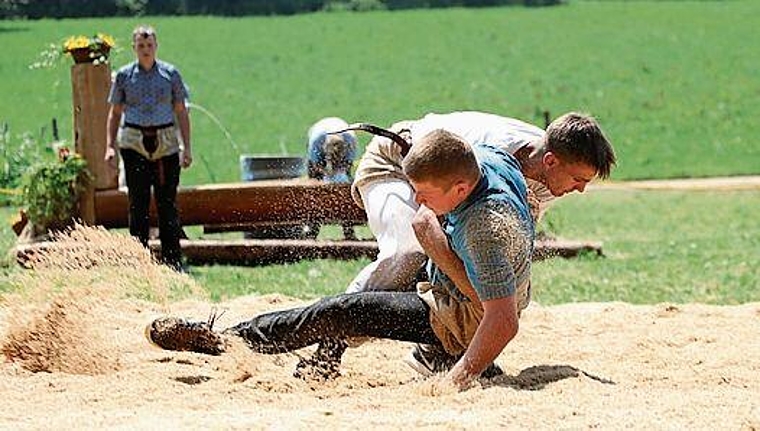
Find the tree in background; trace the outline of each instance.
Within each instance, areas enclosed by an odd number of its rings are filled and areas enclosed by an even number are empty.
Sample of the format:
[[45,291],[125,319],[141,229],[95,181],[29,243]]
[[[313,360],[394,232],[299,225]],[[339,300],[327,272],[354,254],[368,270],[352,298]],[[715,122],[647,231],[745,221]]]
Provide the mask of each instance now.
[[363,11],[385,9],[438,8],[445,7],[482,7],[512,5],[543,6],[560,4],[563,0],[0,0],[0,18],[27,18],[31,19],[150,15],[213,15],[234,16],[257,15],[280,15],[313,12],[323,10],[336,10]]

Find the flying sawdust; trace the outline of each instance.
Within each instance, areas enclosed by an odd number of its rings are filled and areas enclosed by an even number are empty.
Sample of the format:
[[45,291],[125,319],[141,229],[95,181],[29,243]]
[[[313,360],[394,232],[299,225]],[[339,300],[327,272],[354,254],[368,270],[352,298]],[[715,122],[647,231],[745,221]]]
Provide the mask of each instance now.
[[128,305],[130,301],[148,300],[164,304],[175,294],[198,294],[203,291],[189,277],[178,274],[155,262],[148,251],[132,238],[111,233],[102,228],[94,228],[77,225],[71,231],[55,234],[52,244],[29,256],[25,264],[29,269],[12,275],[10,282],[16,289],[3,297],[2,305],[6,315],[6,329],[0,349],[8,360],[16,362],[29,371],[60,372],[95,375],[117,370],[121,367],[118,341],[109,335],[110,326],[119,323],[113,312]]

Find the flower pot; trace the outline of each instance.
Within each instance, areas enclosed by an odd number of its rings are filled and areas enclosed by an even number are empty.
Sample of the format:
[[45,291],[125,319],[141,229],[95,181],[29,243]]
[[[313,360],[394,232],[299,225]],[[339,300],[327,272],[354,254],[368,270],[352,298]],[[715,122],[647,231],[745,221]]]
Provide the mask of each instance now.
[[69,51],[76,64],[87,63],[92,63],[97,59],[101,57],[105,57],[107,59],[110,51],[110,47],[100,44],[94,47],[76,48]]

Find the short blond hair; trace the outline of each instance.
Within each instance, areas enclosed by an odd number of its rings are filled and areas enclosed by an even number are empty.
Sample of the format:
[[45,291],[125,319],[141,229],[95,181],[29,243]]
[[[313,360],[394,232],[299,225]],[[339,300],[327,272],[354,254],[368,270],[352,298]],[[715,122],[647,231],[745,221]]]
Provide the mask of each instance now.
[[132,40],[134,44],[134,42],[138,36],[144,38],[153,37],[155,41],[157,41],[157,37],[155,29],[151,26],[147,25],[139,25],[133,30],[132,35]]
[[480,171],[477,160],[471,146],[464,139],[457,135],[442,129],[438,129],[431,132],[412,144],[410,151],[404,158],[402,164],[405,175],[412,181],[423,182],[434,182],[447,188],[451,186],[458,181],[464,180],[474,184],[480,177]]

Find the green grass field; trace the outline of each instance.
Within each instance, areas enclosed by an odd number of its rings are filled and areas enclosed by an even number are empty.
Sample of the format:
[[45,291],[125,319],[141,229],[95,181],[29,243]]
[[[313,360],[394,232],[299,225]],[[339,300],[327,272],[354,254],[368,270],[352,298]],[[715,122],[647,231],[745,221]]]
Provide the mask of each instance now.
[[242,153],[305,153],[305,133],[310,124],[323,116],[336,115],[351,121],[368,121],[382,124],[435,111],[466,109],[491,111],[543,124],[541,112],[547,109],[554,116],[569,110],[584,110],[598,116],[618,150],[621,162],[613,177],[619,179],[747,174],[760,172],[760,147],[754,141],[760,133],[758,93],[760,74],[756,73],[756,19],[760,5],[752,1],[639,2],[574,2],[566,6],[546,8],[455,9],[365,13],[323,13],[284,17],[219,18],[203,17],[0,22],[0,37],[5,51],[0,60],[0,122],[8,123],[13,133],[31,131],[38,136],[53,116],[60,120],[63,137],[70,137],[71,109],[68,60],[52,70],[27,69],[46,44],[72,34],[113,33],[124,48],[111,61],[117,67],[131,60],[129,33],[136,24],[149,21],[159,29],[160,56],[178,65],[191,89],[192,100],[214,114],[230,132],[234,146],[211,119],[197,109],[193,115],[197,165],[183,176],[183,184],[230,181],[239,179],[238,156]]
[[684,192],[598,191],[584,196],[576,195],[563,199],[547,215],[547,219],[564,237],[602,241],[605,258],[588,257],[583,259],[552,259],[533,266],[537,301],[549,303],[585,301],[621,301],[634,303],[693,302],[732,304],[760,300],[760,230],[753,214],[760,203],[760,192]]
[[[546,224],[566,238],[602,241],[605,257],[587,256],[577,259],[553,259],[537,263],[533,268],[534,299],[543,304],[588,301],[621,301],[633,303],[690,302],[734,304],[760,300],[760,232],[753,216],[755,208],[760,207],[760,193],[756,191],[732,192],[645,192],[595,191],[584,196],[576,195],[560,200],[547,215]],[[342,261],[321,260],[260,267],[202,266],[192,267],[191,274],[209,293],[212,299],[221,300],[245,294],[279,293],[302,298],[312,298],[341,292],[368,260]],[[0,230],[0,247],[10,247],[13,236],[4,224]],[[0,286],[3,274],[18,270],[6,267],[0,270]],[[0,213],[6,219],[10,209],[3,209]]]
[[[567,238],[602,241],[605,257],[587,256],[576,259],[552,259],[535,264],[533,270],[534,299],[545,304],[586,301],[622,301],[634,303],[693,302],[733,304],[760,300],[760,231],[754,217],[754,209],[760,207],[760,192],[646,192],[597,191],[582,195],[573,195],[558,202],[548,214],[543,226]],[[341,292],[352,278],[368,261],[363,259],[350,261],[303,261],[296,264],[257,267],[205,266],[192,267],[191,274],[209,293],[212,299],[221,300],[245,294],[279,293],[302,298],[312,298]],[[8,275],[18,271],[7,252],[16,240],[7,222],[0,225],[0,291],[8,288]],[[8,221],[14,209],[0,206],[0,218]],[[194,237],[200,235],[190,228],[189,233]]]
[[[541,111],[585,110],[598,116],[618,151],[620,165],[613,175],[615,179],[760,174],[760,148],[755,141],[760,132],[758,97],[760,75],[756,71],[756,19],[760,4],[749,1],[703,2],[641,2],[577,2],[557,8],[460,9],[257,18],[168,18],[0,22],[0,34],[5,54],[0,59],[0,122],[8,122],[14,134],[29,130],[36,134],[54,117],[60,119],[63,137],[70,136],[70,88],[67,62],[52,70],[27,70],[45,44],[70,34],[103,31],[116,35],[123,45],[135,24],[148,21],[158,27],[162,57],[180,66],[192,94],[192,101],[214,113],[229,131],[238,149],[207,116],[196,109],[193,118],[196,166],[183,175],[183,184],[238,180],[238,156],[242,153],[305,153],[305,132],[313,120],[329,115],[384,124],[434,111],[469,109],[497,112],[542,124]],[[759,192],[601,192],[564,198],[547,214],[550,230],[566,238],[603,241],[606,257],[548,261],[534,265],[534,298],[544,304],[578,301],[677,302],[737,303],[760,300],[760,234],[753,209],[760,208]],[[278,292],[307,299],[341,291],[367,260],[321,261],[253,268],[212,266],[192,268],[192,275],[218,300],[245,294]],[[0,251],[9,250],[15,239],[6,221],[0,224]],[[6,257],[0,266],[0,291],[8,287],[6,274],[17,271]],[[127,48],[114,56],[113,63],[120,66],[132,57]],[[0,221],[8,220],[15,209],[0,207]]]
[[[602,241],[605,257],[588,256],[577,259],[552,259],[538,263],[533,268],[534,300],[544,304],[589,301],[621,301],[633,303],[690,302],[733,304],[760,300],[760,231],[752,216],[754,208],[760,207],[760,193],[754,191],[717,193],[709,192],[622,192],[601,191],[564,198],[548,212],[546,223],[567,238]],[[306,298],[341,292],[367,260],[344,262],[320,261],[258,268],[196,267],[192,269],[193,277],[208,288],[214,299],[253,293],[260,294],[278,292]]]

